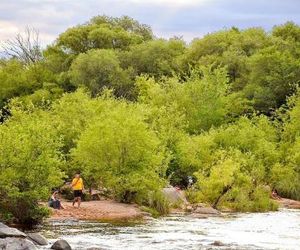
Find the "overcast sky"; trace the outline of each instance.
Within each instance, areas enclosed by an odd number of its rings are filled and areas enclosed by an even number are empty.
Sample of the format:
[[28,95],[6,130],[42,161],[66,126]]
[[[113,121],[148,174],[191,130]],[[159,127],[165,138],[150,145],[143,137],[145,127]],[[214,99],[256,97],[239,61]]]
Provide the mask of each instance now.
[[35,28],[39,30],[41,38],[44,44],[52,42],[57,36],[67,28],[87,21],[94,16],[103,14],[118,17],[123,15],[127,15],[136,19],[142,23],[149,24],[152,28],[156,36],[168,38],[174,36],[182,36],[187,42],[192,39],[223,28],[228,28],[235,26],[240,28],[255,27],[259,26],[270,30],[273,25],[281,24],[287,21],[293,21],[300,25],[300,0],[0,0],[0,41],[4,41],[23,29],[27,25]]

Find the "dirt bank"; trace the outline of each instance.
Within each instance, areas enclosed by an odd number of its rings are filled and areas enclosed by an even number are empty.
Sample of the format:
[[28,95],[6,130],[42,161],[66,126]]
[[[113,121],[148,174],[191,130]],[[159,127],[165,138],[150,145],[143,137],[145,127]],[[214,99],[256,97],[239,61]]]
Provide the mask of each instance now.
[[106,200],[102,201],[96,201],[82,202],[81,206],[78,210],[77,206],[73,207],[71,202],[63,202],[65,209],[57,210],[52,209],[52,214],[49,220],[64,220],[69,219],[88,220],[113,221],[117,222],[122,221],[130,221],[139,220],[143,219],[146,214],[137,207],[139,206],[132,204],[124,204],[120,203],[110,200]]
[[282,208],[283,207],[291,209],[300,209],[300,201],[293,200],[284,198],[278,198],[280,199],[276,199],[276,200]]
[[[119,203],[115,201],[111,200],[105,200],[101,201],[96,201],[82,202],[81,207],[78,209],[75,205],[75,207],[72,206],[72,202],[63,202],[65,209],[60,210],[56,210],[52,209],[52,214],[49,220],[64,220],[68,219],[83,220],[94,220],[116,222],[141,220],[149,215],[141,210],[137,205],[133,204],[127,204]],[[300,209],[300,201],[291,200],[289,199],[281,198],[276,200],[282,208],[283,207],[293,209]]]

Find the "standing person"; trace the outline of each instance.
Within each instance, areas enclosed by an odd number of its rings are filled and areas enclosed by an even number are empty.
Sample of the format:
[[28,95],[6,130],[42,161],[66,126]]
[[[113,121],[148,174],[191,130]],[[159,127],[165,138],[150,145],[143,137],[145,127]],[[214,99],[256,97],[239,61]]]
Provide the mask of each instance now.
[[78,203],[78,208],[79,208],[81,203],[81,199],[83,192],[84,187],[82,178],[80,177],[80,173],[77,173],[73,179],[71,185],[72,188],[74,192],[74,196],[73,205],[74,206],[77,201]]

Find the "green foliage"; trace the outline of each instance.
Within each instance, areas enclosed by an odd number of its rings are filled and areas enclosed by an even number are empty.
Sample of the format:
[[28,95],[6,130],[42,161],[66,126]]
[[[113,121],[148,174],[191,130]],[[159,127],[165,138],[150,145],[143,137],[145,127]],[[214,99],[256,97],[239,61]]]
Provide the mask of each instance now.
[[159,215],[165,215],[169,213],[171,204],[169,202],[166,198],[162,193],[161,191],[156,191],[151,193],[150,192],[150,196],[148,202],[149,207],[153,209],[158,212]]
[[125,16],[120,18],[113,18],[105,16],[96,16],[87,23],[85,24],[70,28],[59,36],[57,41],[57,45],[68,52],[77,54],[85,52],[91,49],[125,49],[132,44],[136,44],[148,40],[152,39],[152,31],[148,26],[140,24],[135,20]]
[[197,184],[198,190],[198,200],[210,203],[213,207],[218,208],[223,206],[230,207],[235,210],[242,211],[252,211],[259,212],[271,210],[275,210],[277,208],[275,203],[271,201],[269,197],[270,193],[270,190],[262,185],[259,180],[255,179],[255,176],[247,170],[251,164],[247,156],[243,156],[239,151],[228,153],[221,151],[217,153],[217,158],[214,162],[208,173],[204,171],[200,171],[195,174],[198,180]]
[[284,39],[285,40],[290,40],[294,42],[300,42],[300,27],[294,23],[292,22],[286,22],[286,23],[282,25],[276,26],[273,28],[272,33],[275,37],[279,37]]
[[185,52],[185,45],[183,41],[174,39],[167,41],[161,39],[159,40],[155,40],[136,45],[130,47],[129,51],[125,51],[120,54],[120,59],[122,63],[122,67],[127,68],[132,67],[136,75],[147,74],[154,77],[158,78],[164,76],[170,76],[178,70],[179,64],[179,56]]
[[193,70],[190,77],[186,81],[184,85],[176,78],[167,79],[157,83],[150,79],[141,79],[138,82],[138,87],[140,90],[140,100],[145,103],[156,106],[166,106],[169,112],[178,113],[173,115],[173,116],[182,114],[186,120],[186,130],[190,133],[199,133],[204,130],[207,130],[213,126],[218,126],[225,120],[226,112],[226,100],[227,82],[226,71],[223,69],[217,69],[212,71],[210,68],[200,68],[202,69]]
[[48,208],[40,206],[37,201],[37,197],[35,197],[30,194],[25,194],[18,196],[10,196],[6,197],[0,201],[0,205],[2,212],[7,214],[8,218],[12,219],[17,223],[21,225],[25,225],[30,228],[32,226],[42,222],[43,218],[49,216],[50,212]]
[[[142,110],[135,106],[124,102],[116,103],[116,101],[114,106],[110,106],[110,109],[103,109],[100,113],[90,124],[85,132],[83,132],[78,141],[76,150],[75,148],[72,154],[75,160],[82,168],[85,178],[92,178],[96,182],[101,183],[105,186],[112,189],[118,199],[127,202],[134,200],[142,203],[149,191],[158,189],[162,182],[159,177],[160,168],[162,167],[162,156],[159,149],[159,141],[157,137],[148,127],[144,120],[145,119]],[[103,102],[111,102],[109,100]]]
[[130,90],[132,84],[131,83],[128,73],[121,68],[119,64],[119,60],[113,50],[91,50],[85,54],[80,54],[75,60],[72,64],[70,72],[70,76],[73,82],[79,86],[86,86],[91,92],[94,97],[105,87],[115,89],[115,93],[119,96],[126,96]]
[[300,100],[298,90],[297,93],[289,99],[288,106],[289,109],[285,111],[283,118],[284,123],[280,147],[280,151],[282,160],[280,164],[276,165],[272,170],[272,181],[274,186],[278,191],[281,194],[287,197],[296,199],[300,199],[300,187],[299,183],[300,177],[300,156],[299,152],[300,148],[300,136],[299,131],[300,125],[299,121],[300,113]]
[[278,49],[274,47],[269,47],[252,56],[249,62],[251,68],[251,72],[249,75],[249,84],[245,89],[245,93],[250,99],[254,98],[254,107],[259,110],[266,112],[270,109],[276,109],[286,102],[286,97],[291,95],[295,89],[295,84],[300,80],[300,69],[299,71],[300,61],[285,51],[278,51]]
[[28,113],[18,110],[12,110],[13,117],[0,126],[0,186],[2,201],[4,205],[2,208],[13,214],[19,222],[23,223],[31,219],[36,223],[44,213],[38,207],[37,201],[40,199],[46,199],[52,187],[60,185],[63,175],[59,168],[64,164],[62,157],[60,153],[61,142],[54,129],[49,121],[49,116],[43,112],[39,111],[35,111],[32,113]]

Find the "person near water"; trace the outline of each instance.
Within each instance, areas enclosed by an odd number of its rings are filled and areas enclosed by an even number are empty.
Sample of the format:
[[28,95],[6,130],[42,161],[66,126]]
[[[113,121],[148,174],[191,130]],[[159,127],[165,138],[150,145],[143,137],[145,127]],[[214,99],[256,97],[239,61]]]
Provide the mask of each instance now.
[[274,199],[281,200],[281,198],[278,194],[276,189],[273,189],[272,192],[271,197]]
[[81,201],[82,196],[84,187],[83,181],[79,173],[77,173],[73,179],[71,185],[71,186],[73,190],[74,194],[73,207],[77,201],[78,204],[78,208],[80,207]]
[[60,200],[59,199],[58,195],[58,191],[54,191],[54,192],[51,197],[48,203],[49,205],[49,207],[51,207],[55,209],[65,209]]

